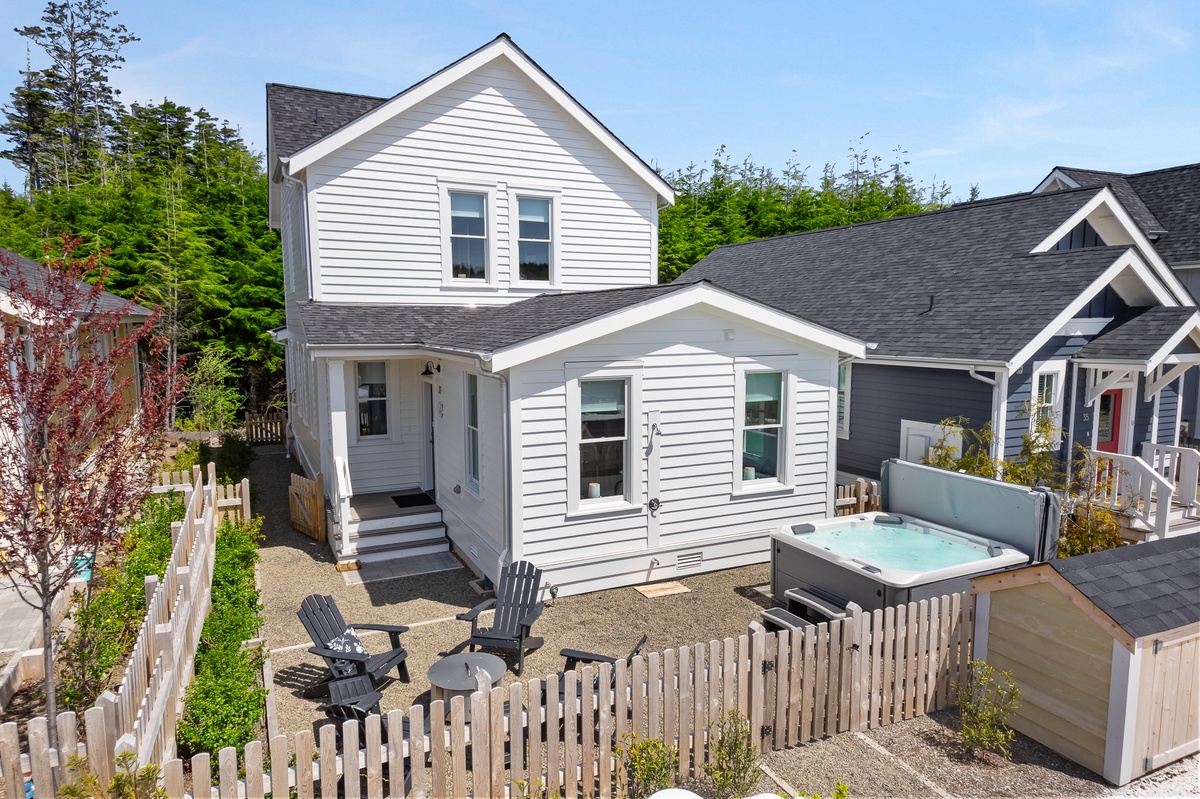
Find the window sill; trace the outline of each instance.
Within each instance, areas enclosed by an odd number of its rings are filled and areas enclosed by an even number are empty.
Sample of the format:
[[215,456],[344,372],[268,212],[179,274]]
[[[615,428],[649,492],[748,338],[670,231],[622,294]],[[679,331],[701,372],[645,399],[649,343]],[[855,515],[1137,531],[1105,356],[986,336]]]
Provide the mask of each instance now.
[[583,504],[576,508],[568,510],[565,518],[569,520],[609,515],[614,516],[625,516],[640,515],[645,512],[645,506],[638,504],[633,504],[623,500]]
[[843,440],[850,440],[850,430],[841,430],[839,429],[836,435],[838,439]]
[[777,481],[754,483],[737,488],[731,493],[730,498],[733,500],[751,497],[772,496],[783,496],[792,494],[794,490],[793,486],[783,484]]

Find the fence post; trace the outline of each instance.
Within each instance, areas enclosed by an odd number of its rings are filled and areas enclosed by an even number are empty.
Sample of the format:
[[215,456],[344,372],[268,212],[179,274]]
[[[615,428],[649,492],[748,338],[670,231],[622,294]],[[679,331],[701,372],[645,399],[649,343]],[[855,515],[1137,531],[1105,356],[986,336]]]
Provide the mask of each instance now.
[[144,580],[144,587],[146,606],[150,607],[159,583],[159,579],[157,575],[147,575]]
[[248,478],[243,478],[240,485],[242,523],[244,524],[249,522],[251,518],[250,491],[250,483]]

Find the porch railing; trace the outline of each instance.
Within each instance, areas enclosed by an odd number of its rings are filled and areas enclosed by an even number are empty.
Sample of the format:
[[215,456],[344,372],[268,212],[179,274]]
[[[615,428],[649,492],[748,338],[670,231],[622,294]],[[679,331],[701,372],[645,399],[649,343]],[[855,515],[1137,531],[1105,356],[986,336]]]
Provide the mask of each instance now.
[[1175,486],[1174,500],[1186,508],[1200,506],[1197,496],[1198,486],[1200,482],[1200,452],[1195,449],[1145,442],[1142,448],[1142,460],[1146,462],[1154,472],[1162,476]]
[[1097,488],[1096,501],[1121,512],[1146,526],[1155,538],[1165,538],[1168,530],[1172,500],[1175,492],[1174,484],[1139,457],[1092,450],[1091,454],[1094,460],[1096,473],[1092,477]]
[[341,546],[340,553],[348,553],[350,536],[349,524],[350,520],[350,507],[353,489],[347,460],[339,456],[334,456],[334,475],[333,486],[334,502],[337,509]]

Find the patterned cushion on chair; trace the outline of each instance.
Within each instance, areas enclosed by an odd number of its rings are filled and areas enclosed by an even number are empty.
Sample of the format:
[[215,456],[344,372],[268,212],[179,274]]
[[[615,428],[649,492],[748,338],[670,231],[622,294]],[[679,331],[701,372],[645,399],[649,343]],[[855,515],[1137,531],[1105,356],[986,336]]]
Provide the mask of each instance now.
[[360,638],[353,629],[348,629],[342,634],[327,642],[326,648],[336,652],[345,653],[367,654],[366,650],[362,644]]

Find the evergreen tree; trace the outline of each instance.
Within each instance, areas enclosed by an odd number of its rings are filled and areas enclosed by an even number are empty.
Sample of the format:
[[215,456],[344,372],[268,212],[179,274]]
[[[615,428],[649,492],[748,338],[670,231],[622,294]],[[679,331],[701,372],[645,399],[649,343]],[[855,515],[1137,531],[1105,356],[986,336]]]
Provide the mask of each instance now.
[[34,192],[43,186],[43,165],[49,156],[54,107],[53,80],[46,72],[32,69],[27,51],[27,67],[21,72],[22,82],[12,93],[10,104],[3,107],[6,121],[0,125],[0,135],[7,137],[12,145],[10,149],[0,152],[0,156],[10,160],[27,175],[27,189]]

